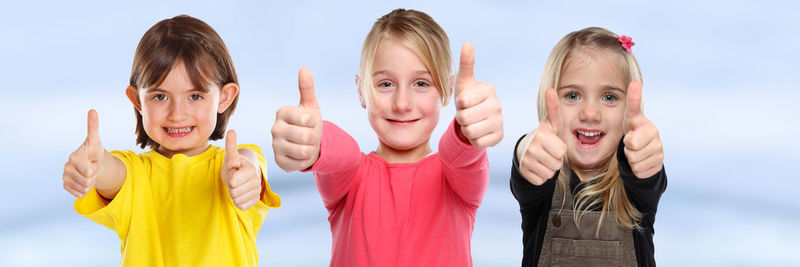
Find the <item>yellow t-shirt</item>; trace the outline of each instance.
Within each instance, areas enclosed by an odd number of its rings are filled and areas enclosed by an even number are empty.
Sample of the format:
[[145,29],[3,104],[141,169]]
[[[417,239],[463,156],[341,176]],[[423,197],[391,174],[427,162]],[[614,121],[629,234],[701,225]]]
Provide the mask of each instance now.
[[131,151],[111,151],[112,155],[120,159],[128,170],[124,184],[114,199],[107,204],[94,188],[84,198],[75,200],[74,208],[78,213],[117,232],[121,240],[122,266],[256,266],[258,258],[256,237],[269,208],[277,208],[281,204],[279,196],[272,191],[266,180],[267,174],[266,160],[257,145],[239,145],[239,148],[247,148],[256,152],[264,181],[264,189],[260,201],[246,212],[234,207],[227,188],[221,181],[220,172],[226,151],[222,148],[211,146],[203,153],[190,157],[178,153],[170,159],[152,150],[138,155]]

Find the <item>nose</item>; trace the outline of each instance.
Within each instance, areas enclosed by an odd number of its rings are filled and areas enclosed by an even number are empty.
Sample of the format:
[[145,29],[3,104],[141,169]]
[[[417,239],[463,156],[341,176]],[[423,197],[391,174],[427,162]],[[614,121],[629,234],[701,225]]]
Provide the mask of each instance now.
[[186,119],[186,108],[188,107],[184,101],[170,101],[168,112],[168,119],[172,121],[182,121]]
[[599,103],[596,102],[598,101],[584,101],[581,107],[580,116],[580,120],[583,121],[599,121],[601,113],[600,115]]
[[401,87],[394,91],[394,93],[392,106],[392,110],[399,113],[404,112],[410,111],[413,106],[411,99],[412,92],[409,88]]

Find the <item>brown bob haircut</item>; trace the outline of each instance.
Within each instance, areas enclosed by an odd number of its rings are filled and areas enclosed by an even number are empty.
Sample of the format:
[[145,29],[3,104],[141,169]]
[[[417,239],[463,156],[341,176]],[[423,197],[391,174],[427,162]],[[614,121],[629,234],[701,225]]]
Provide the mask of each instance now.
[[[162,20],[150,28],[140,40],[135,53],[130,80],[130,85],[137,89],[148,88],[160,85],[175,65],[183,63],[194,88],[207,89],[209,85],[216,85],[222,88],[225,84],[232,83],[239,84],[232,60],[224,43],[215,30],[203,21],[187,15],[180,15],[169,19]],[[234,111],[238,101],[238,93],[230,106],[222,113],[218,113],[215,128],[208,140],[217,140],[224,137],[226,126],[230,117]],[[147,147],[156,148],[160,146],[146,134],[142,120],[142,115],[134,108],[137,124],[136,130],[137,138],[137,144],[143,148]]]

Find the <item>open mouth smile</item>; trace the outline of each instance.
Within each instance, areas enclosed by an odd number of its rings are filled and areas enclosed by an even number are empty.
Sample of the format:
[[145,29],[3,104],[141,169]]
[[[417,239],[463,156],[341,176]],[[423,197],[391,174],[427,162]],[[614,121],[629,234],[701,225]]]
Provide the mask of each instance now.
[[599,143],[601,139],[605,136],[604,132],[597,130],[578,129],[574,131],[574,133],[579,147],[588,149],[596,147]]
[[178,128],[173,128],[165,127],[163,128],[167,135],[171,137],[182,137],[187,135],[191,133],[195,127],[193,126],[186,126],[188,127]]

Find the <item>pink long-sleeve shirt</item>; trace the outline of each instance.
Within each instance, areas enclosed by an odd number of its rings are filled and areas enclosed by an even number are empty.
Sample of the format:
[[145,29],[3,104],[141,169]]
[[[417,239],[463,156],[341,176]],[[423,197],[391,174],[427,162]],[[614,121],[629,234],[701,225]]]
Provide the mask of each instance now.
[[476,212],[487,189],[489,178],[489,166],[485,150],[476,148],[460,140],[456,134],[453,121],[440,140],[438,153],[430,155],[415,163],[389,163],[373,152],[369,154],[362,153],[354,139],[334,124],[326,121],[323,125],[320,157],[312,167],[317,188],[328,211],[333,240],[331,266],[472,266],[470,243]]

